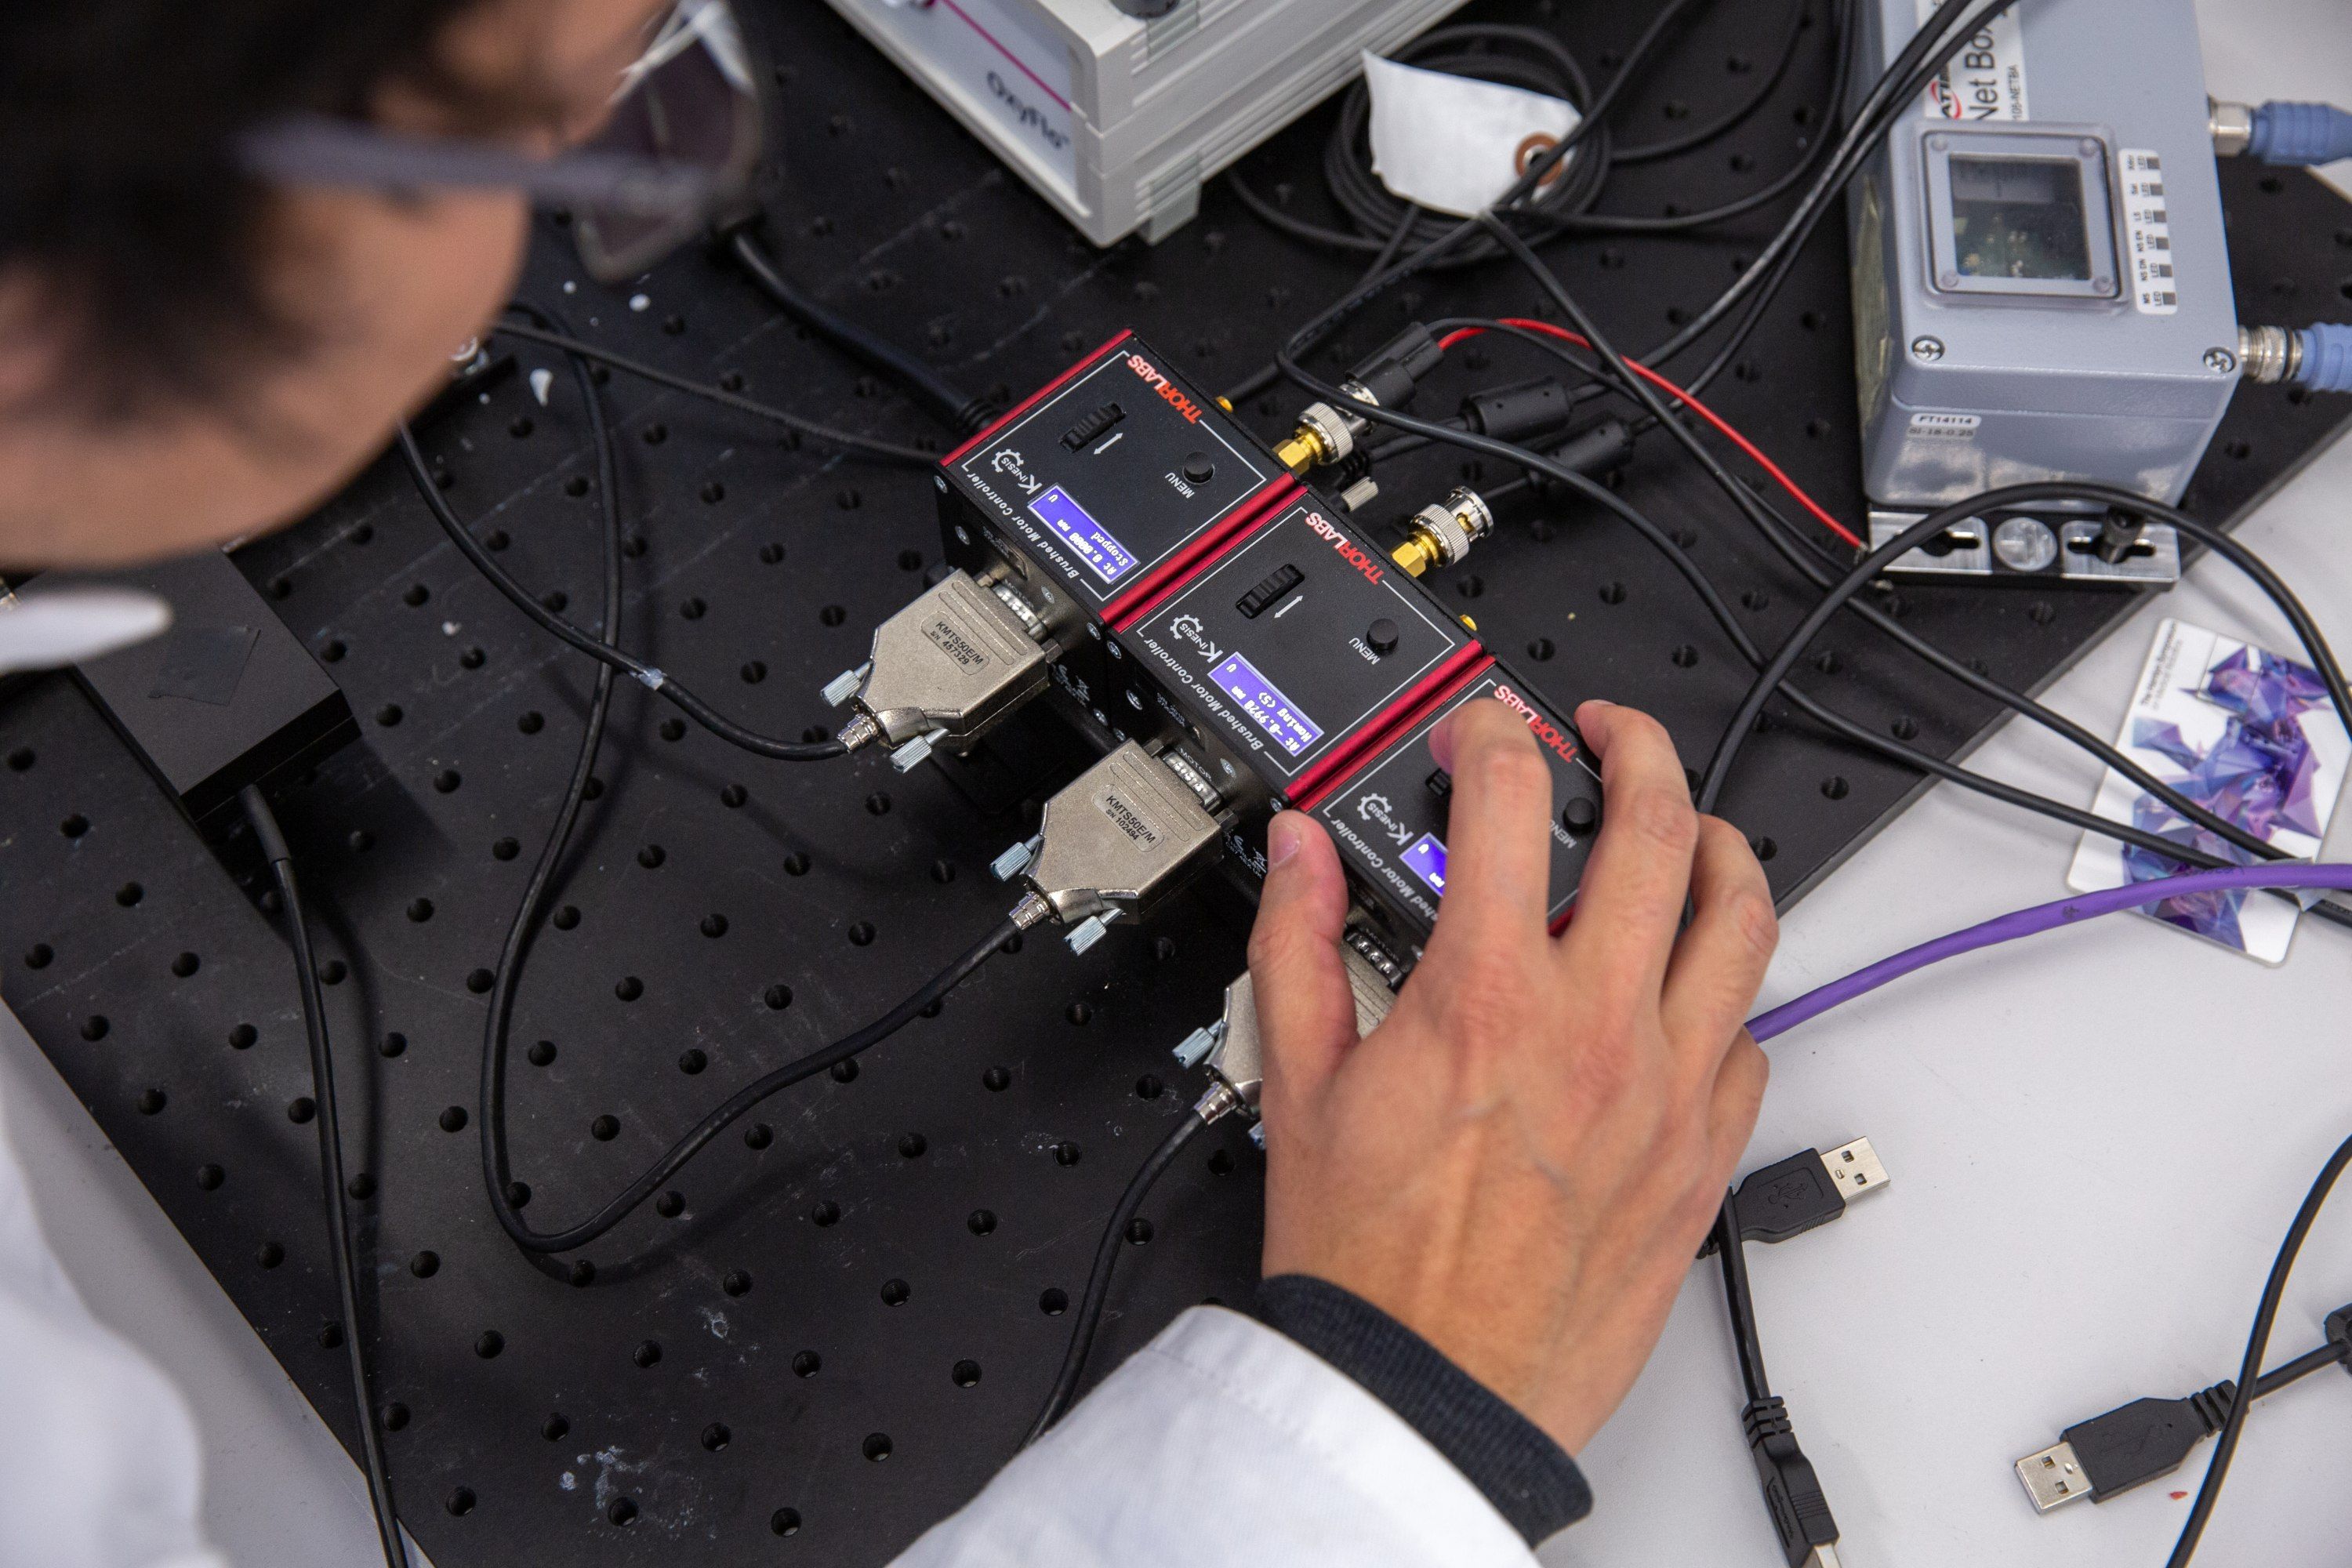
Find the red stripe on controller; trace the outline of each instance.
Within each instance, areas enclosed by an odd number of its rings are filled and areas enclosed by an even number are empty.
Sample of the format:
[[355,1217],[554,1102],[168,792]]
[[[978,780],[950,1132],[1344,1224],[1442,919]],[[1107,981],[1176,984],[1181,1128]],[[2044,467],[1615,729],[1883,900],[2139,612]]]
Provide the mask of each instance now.
[[1297,479],[1286,475],[1261,489],[1104,608],[1100,617],[1115,630],[1124,631],[1158,606],[1215,556],[1304,489]]
[[[1453,680],[1405,724],[1395,728],[1393,733],[1400,733],[1427,713],[1451,701],[1495,667],[1495,660],[1489,656]],[[1343,774],[1336,773],[1326,776],[1309,794],[1296,788],[1288,793],[1294,808],[1307,810],[1316,809],[1331,798],[1355,773],[1351,770]],[[1385,751],[1389,742],[1383,740],[1379,749]],[[1448,660],[1449,664],[1458,661],[1458,654]]]
[[1385,746],[1399,733],[1430,710],[1455,683],[1460,675],[1491,658],[1479,644],[1472,640],[1451,655],[1430,677],[1384,709],[1299,778],[1285,794],[1296,803],[1316,796],[1320,787],[1350,771],[1357,763]]

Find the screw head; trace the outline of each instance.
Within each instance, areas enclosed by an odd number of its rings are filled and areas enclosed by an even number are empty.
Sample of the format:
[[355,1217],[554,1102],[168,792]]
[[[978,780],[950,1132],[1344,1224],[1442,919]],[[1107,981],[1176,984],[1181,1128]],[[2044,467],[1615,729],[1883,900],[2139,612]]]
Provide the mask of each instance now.
[[1916,358],[1927,363],[1938,362],[1946,353],[1946,347],[1941,340],[1933,336],[1924,335],[1913,340],[1910,345],[1911,352]]
[[2229,350],[2216,346],[2206,351],[2201,361],[2208,370],[2216,374],[2231,374],[2238,368],[2237,356]]
[[1936,134],[1929,138],[1928,144],[1931,150],[1940,152],[1948,150],[1949,143],[1949,137],[1940,134]]
[[2094,291],[2102,295],[2114,293],[2115,286],[2113,279],[2104,276],[2095,277],[2092,285]]
[[1937,285],[1940,289],[1948,290],[1958,289],[1960,279],[1957,273],[1947,271],[1938,275]]
[[2020,573],[2037,573],[2047,570],[2058,558],[2060,544],[2056,534],[2046,523],[2032,517],[2015,516],[2003,520],[1993,531],[1992,542],[1994,552],[2004,564]]
[[2097,157],[2103,151],[2101,142],[2094,138],[2083,138],[2079,144],[2081,153],[2087,157]]

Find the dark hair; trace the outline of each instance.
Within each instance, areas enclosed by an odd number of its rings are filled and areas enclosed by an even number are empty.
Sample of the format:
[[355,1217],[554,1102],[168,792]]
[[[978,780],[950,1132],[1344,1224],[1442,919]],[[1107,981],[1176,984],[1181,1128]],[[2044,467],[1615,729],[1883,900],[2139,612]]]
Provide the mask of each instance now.
[[230,392],[269,355],[293,348],[303,334],[267,294],[271,193],[238,171],[232,146],[240,132],[291,111],[364,116],[382,87],[404,80],[447,97],[438,50],[445,27],[484,0],[0,0],[0,281],[29,284],[36,318],[58,336],[65,370],[41,401],[112,418]]

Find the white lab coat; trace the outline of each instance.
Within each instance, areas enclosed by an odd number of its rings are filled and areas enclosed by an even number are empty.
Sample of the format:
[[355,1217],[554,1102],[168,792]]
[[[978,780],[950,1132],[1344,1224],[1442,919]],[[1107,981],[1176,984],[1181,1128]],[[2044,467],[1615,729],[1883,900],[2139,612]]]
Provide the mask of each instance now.
[[152,1363],[90,1315],[47,1246],[22,1173],[0,1121],[0,1565],[28,1568],[224,1568],[198,1534],[200,1471],[194,1424],[178,1392]]
[[[1351,1380],[1274,1331],[1223,1308],[1197,1308],[1186,1312],[960,1511],[933,1528],[899,1560],[904,1568],[1225,1568],[1242,1564],[1345,1564],[1349,1568],[1523,1568],[1534,1560],[1520,1538],[1468,1480],[1401,1418]],[[139,1352],[92,1318],[48,1250],[16,1162],[0,1129],[0,1566],[37,1568],[226,1568],[199,1536],[200,1458],[194,1425],[179,1392]]]

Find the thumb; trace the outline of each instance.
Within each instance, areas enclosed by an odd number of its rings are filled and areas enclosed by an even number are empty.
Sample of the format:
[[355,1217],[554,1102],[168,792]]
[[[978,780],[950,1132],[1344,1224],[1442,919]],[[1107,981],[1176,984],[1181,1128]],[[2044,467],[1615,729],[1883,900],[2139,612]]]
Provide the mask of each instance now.
[[1276,814],[1268,828],[1268,871],[1248,951],[1258,1029],[1265,1055],[1265,1095],[1271,1102],[1318,1092],[1358,1038],[1354,1004],[1339,947],[1349,900],[1335,848],[1324,830],[1300,811]]

